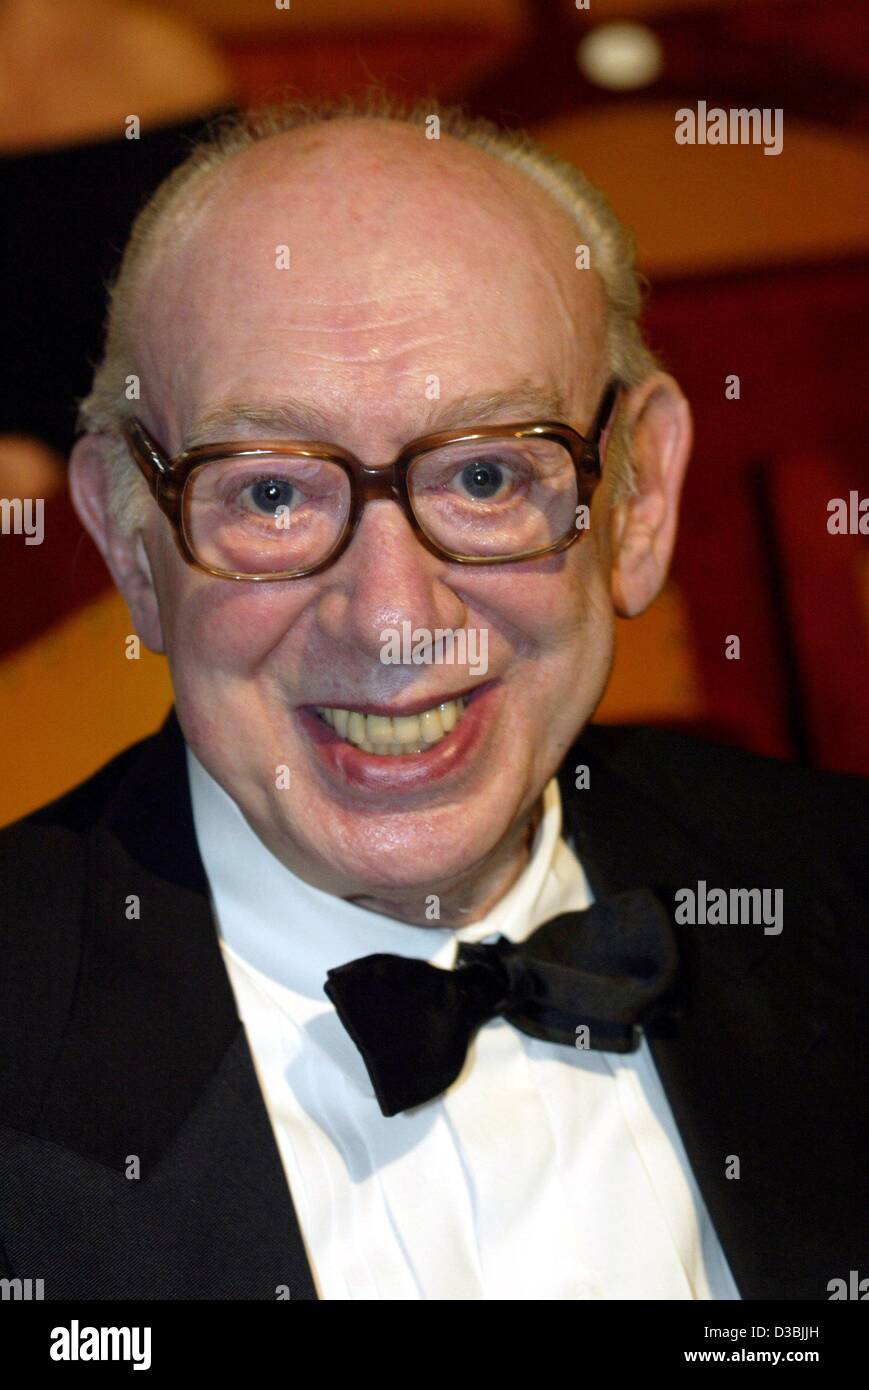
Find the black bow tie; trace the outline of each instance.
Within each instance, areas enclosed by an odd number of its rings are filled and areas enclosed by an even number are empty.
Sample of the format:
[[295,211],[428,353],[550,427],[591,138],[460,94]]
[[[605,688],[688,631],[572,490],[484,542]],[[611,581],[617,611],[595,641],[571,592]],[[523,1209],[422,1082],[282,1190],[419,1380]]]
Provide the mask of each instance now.
[[638,1022],[669,988],[676,971],[677,951],[669,915],[652,890],[641,888],[603,900],[585,911],[564,913],[540,926],[524,941],[515,943],[502,936],[491,944],[460,944],[455,969],[445,970],[415,959],[389,954],[371,954],[329,971],[324,989],[363,1058],[384,1116],[390,1116],[437,1097],[460,1073],[470,1041],[481,1024],[500,1014],[527,1035],[557,1043],[624,1053],[635,1050],[639,1043]]

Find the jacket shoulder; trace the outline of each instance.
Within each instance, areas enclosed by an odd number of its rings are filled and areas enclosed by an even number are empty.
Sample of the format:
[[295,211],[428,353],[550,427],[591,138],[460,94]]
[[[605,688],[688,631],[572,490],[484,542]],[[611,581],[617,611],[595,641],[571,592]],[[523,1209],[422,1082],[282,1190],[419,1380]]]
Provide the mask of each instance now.
[[72,1007],[81,965],[86,922],[88,879],[92,862],[92,832],[106,818],[131,769],[151,742],[148,738],[126,750],[68,793],[0,831],[0,1056],[16,1059],[14,1067],[0,1068],[0,1113],[14,1115],[29,1103],[26,1092],[37,1084],[34,1079],[47,1075]]
[[593,724],[585,730],[579,745],[634,791],[665,809],[710,844],[739,845],[752,851],[750,857],[772,864],[783,858],[791,864],[798,859],[817,871],[834,859],[846,866],[848,878],[862,880],[868,892],[866,843],[869,838],[869,779],[854,775],[827,772],[657,728]]
[[738,789],[756,791],[758,787],[777,793],[784,788],[791,788],[805,796],[854,795],[862,799],[869,793],[869,780],[858,775],[823,771],[803,764],[751,752],[741,748],[705,740],[661,728],[646,726],[592,724],[587,727],[580,740],[621,774],[641,779],[645,774],[656,781],[665,773],[677,784],[681,777],[703,776],[726,785],[736,782]]

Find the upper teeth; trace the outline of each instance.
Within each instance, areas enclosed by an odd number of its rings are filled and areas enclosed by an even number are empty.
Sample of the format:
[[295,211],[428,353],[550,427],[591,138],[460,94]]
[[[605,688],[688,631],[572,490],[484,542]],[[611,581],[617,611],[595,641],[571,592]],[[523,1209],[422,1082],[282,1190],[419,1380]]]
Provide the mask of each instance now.
[[352,710],[330,707],[315,707],[319,715],[342,737],[365,751],[385,755],[397,755],[421,752],[436,743],[452,730],[466,708],[464,697],[441,704],[415,715],[393,717],[367,714]]

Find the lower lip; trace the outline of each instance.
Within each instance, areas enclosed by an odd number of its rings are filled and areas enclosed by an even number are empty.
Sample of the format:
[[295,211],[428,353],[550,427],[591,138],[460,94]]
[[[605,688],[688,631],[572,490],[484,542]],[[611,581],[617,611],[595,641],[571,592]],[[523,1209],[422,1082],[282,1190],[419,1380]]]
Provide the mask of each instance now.
[[501,699],[501,687],[497,682],[479,688],[452,730],[429,749],[421,753],[390,756],[369,754],[342,738],[325,722],[305,708],[298,708],[297,714],[318,758],[331,772],[350,784],[370,790],[412,790],[456,776],[469,765],[484,744]]

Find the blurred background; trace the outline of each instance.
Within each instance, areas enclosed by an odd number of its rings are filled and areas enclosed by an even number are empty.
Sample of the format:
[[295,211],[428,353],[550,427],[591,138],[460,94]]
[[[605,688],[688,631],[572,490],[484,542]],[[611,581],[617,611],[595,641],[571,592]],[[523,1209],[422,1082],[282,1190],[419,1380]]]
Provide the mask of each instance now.
[[[863,0],[590,0],[430,0],[413,6],[372,0],[207,0],[0,0],[0,168],[5,197],[3,300],[7,347],[0,389],[0,498],[44,498],[44,542],[29,546],[24,535],[0,533],[0,824],[15,818],[79,781],[125,745],[158,727],[172,697],[163,658],[123,659],[131,619],[65,495],[65,459],[74,437],[75,406],[99,354],[105,289],[136,211],[211,115],[289,95],[306,98],[362,91],[373,82],[406,97],[436,96],[533,134],[600,184],[637,239],[639,266],[648,280],[647,336],[692,401],[697,434],[672,582],[648,615],[621,626],[616,671],[599,719],[659,724],[830,769],[869,773],[866,702],[869,667],[869,539],[827,531],[830,500],[868,497],[869,49]],[[675,111],[706,106],[783,109],[784,150],[772,158],[758,145],[676,145]],[[731,635],[741,638],[740,660],[724,655]],[[140,118],[139,139],[127,139],[129,115]],[[739,377],[739,399],[727,399],[726,380]]]

